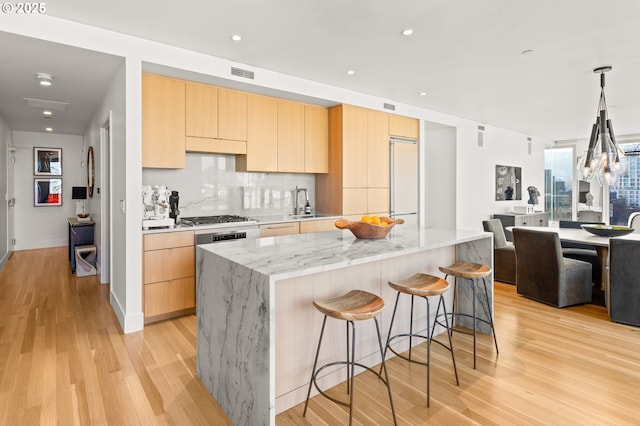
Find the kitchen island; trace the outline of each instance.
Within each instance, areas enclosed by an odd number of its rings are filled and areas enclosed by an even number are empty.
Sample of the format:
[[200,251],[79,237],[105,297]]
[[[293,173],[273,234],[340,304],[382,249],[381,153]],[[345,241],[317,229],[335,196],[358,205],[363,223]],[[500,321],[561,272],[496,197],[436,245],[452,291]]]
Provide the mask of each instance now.
[[[223,244],[198,245],[196,254],[197,296],[197,374],[235,424],[274,425],[276,414],[304,401],[322,317],[312,306],[312,300],[332,297],[353,289],[360,289],[380,295],[389,304],[381,316],[381,326],[385,339],[395,293],[387,284],[388,280],[402,278],[416,272],[425,272],[439,275],[438,266],[451,264],[456,260],[467,260],[492,265],[493,247],[492,234],[479,231],[396,226],[386,238],[375,240],[357,240],[348,230],[245,240]],[[365,322],[359,327],[356,357],[363,364],[372,366],[380,362],[374,327]],[[327,339],[319,358],[319,364],[344,353],[344,325],[339,321],[328,321],[326,333],[332,339]],[[337,368],[318,380],[322,387],[330,387],[345,380],[346,372]],[[471,312],[471,292],[469,286],[460,286],[459,311]],[[408,324],[408,301],[400,306],[396,324]],[[478,316],[487,319],[487,306],[478,299]],[[416,316],[416,324],[424,324],[427,318]],[[489,286],[490,303],[493,304],[493,286]],[[489,330],[478,324],[478,331],[489,334]],[[453,292],[447,292],[447,304],[451,304]]]

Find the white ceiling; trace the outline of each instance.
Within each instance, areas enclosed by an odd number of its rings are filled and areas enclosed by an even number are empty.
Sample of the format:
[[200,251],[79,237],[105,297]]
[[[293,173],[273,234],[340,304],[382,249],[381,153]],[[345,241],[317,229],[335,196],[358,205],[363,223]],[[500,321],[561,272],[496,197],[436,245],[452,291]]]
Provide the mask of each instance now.
[[[390,102],[401,102],[537,136],[558,140],[586,138],[596,117],[600,79],[593,69],[607,64],[614,67],[606,76],[609,113],[617,135],[640,133],[640,0],[538,0],[534,1],[498,0],[270,0],[196,0],[181,3],[164,0],[112,0],[108,2],[89,2],[85,0],[60,0],[47,4],[47,14],[217,56],[250,65],[381,97]],[[39,47],[10,51],[15,74],[0,73],[0,112],[16,130],[27,126],[28,117],[17,114],[15,99],[30,96],[23,75],[40,71],[52,72],[60,82],[66,77],[75,82],[51,100],[72,101],[82,111],[83,97],[96,96],[76,81],[83,76],[105,84],[95,66],[100,56],[84,51],[91,61],[76,52],[61,57],[65,48],[53,55],[44,53],[50,48],[39,41]],[[119,58],[107,57],[105,71],[114,70]],[[4,95],[6,88],[24,91],[8,101]],[[0,49],[10,48],[6,34],[0,34]],[[400,35],[404,28],[413,28],[414,34],[408,37]],[[229,37],[239,33],[244,39],[235,43]],[[352,77],[345,74],[347,68],[357,71]]]

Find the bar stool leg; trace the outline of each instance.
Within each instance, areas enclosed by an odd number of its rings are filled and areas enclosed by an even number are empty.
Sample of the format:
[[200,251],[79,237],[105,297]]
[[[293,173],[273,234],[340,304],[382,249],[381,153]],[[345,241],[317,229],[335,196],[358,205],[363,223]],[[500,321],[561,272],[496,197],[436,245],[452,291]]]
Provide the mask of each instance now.
[[396,296],[393,313],[392,312],[392,317],[390,323],[389,330],[386,343],[384,349],[383,360],[387,359],[386,358],[387,349],[388,349],[391,336],[392,329],[398,304],[400,293],[398,292]]
[[472,282],[472,294],[473,300],[472,304],[473,308],[472,310],[473,314],[473,346],[474,360],[474,364],[473,368],[476,369],[476,287],[475,282]]
[[397,422],[393,403],[392,398],[389,379],[384,356],[386,352],[386,347],[383,351],[380,329],[377,317],[373,319],[376,320],[375,321],[378,340],[380,352],[382,357],[382,368],[384,372],[384,379],[386,382],[386,386],[388,390],[389,399],[393,417],[394,423],[397,426]]
[[[427,334],[427,407],[430,408],[430,362],[431,342],[433,335],[429,330],[430,312],[430,306],[428,298],[424,297],[427,307],[427,330],[426,328]],[[412,296],[412,306],[413,304],[413,294]]]
[[350,324],[352,329],[351,338],[352,336],[351,349],[351,358],[347,363],[347,369],[351,368],[350,378],[349,379],[351,383],[350,399],[349,408],[349,426],[353,425],[352,424],[353,404],[353,397],[355,392],[354,385],[355,358],[355,340],[356,336],[355,329],[355,325],[353,321],[347,321],[348,326]]
[[311,387],[314,380],[314,377],[317,365],[318,358],[321,345],[325,328],[327,317],[328,316],[324,315],[323,323],[322,324],[321,331],[316,352],[313,365],[310,381],[304,408],[303,413],[303,418],[306,414],[308,403],[310,397]]
[[490,305],[489,304],[489,300],[487,287],[485,278],[483,278],[483,283],[484,287],[485,297],[489,310],[489,315],[490,323],[493,335],[495,347],[496,349],[496,353],[499,353],[496,334],[494,327],[493,317],[492,313],[492,309]]
[[[452,337],[448,330],[450,329],[450,325],[448,319],[444,298],[441,294],[439,301],[434,321],[432,326],[431,335],[432,337],[434,334],[436,325],[438,324],[437,319],[439,316],[440,306],[442,306],[444,314],[445,322],[445,326],[447,329],[447,335],[449,342],[449,346],[452,358],[453,367],[456,380],[456,385],[459,385],[459,381],[456,364],[455,358],[455,354],[453,348]],[[451,328],[453,325],[451,323]]]

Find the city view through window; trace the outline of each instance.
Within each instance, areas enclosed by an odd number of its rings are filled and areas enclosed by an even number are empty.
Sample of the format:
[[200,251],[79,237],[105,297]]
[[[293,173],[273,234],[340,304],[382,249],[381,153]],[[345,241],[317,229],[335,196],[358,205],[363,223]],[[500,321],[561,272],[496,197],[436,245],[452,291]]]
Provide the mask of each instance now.
[[617,225],[627,225],[628,221],[629,215],[634,212],[640,211],[640,142],[620,144],[620,146],[625,152],[628,159],[628,169],[624,176],[621,177],[617,185],[610,187],[610,224]]

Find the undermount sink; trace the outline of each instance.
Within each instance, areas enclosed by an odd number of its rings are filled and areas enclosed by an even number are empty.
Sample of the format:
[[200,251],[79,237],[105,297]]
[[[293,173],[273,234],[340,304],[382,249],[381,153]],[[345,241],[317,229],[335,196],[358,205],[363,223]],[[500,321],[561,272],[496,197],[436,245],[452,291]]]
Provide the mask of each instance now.
[[329,215],[323,214],[290,214],[286,217],[297,220],[304,219],[310,219],[317,218],[326,217]]

